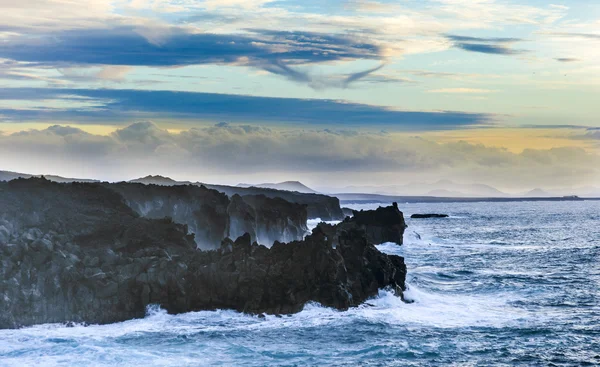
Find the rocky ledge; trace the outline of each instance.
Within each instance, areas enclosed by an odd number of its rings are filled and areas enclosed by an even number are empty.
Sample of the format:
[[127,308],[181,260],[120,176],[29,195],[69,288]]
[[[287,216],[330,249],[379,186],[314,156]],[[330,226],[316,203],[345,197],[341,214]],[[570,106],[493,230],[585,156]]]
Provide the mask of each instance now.
[[322,231],[332,238],[333,244],[337,245],[337,238],[342,233],[354,229],[363,231],[369,243],[380,244],[388,242],[392,242],[402,246],[403,242],[403,235],[407,226],[405,222],[403,214],[399,209],[397,203],[393,202],[392,206],[386,207],[380,207],[376,210],[358,211],[352,210],[352,217],[348,217],[342,222],[335,226],[324,223],[320,223],[318,226]]
[[206,250],[217,249],[224,237],[236,238],[245,233],[249,233],[253,241],[270,246],[275,241],[285,241],[302,240],[307,233],[307,210],[306,205],[289,202],[280,198],[271,198],[261,195],[248,195],[243,197],[236,195],[229,197],[225,194],[203,186],[185,185],[163,186],[159,185],[134,183],[104,183],[103,186],[121,195],[125,201],[137,214],[151,219],[172,218],[175,222],[187,225],[189,231],[195,235],[195,240],[199,248]]
[[[378,251],[370,239],[374,233],[389,233],[383,230],[387,223],[373,224],[380,214],[365,212],[357,216],[360,226],[339,230],[335,227],[335,236],[330,236],[320,227],[302,241],[283,243],[277,242],[270,248],[252,242],[251,234],[245,234],[236,240],[224,239],[216,251],[199,251],[186,225],[173,222],[170,218],[154,219],[142,217],[127,205],[119,194],[99,184],[59,184],[40,179],[29,179],[0,183],[0,328],[13,328],[36,324],[57,322],[110,323],[144,316],[148,305],[155,304],[172,313],[219,309],[234,309],[242,312],[279,314],[299,312],[307,302],[313,301],[342,310],[355,306],[376,295],[381,288],[391,287],[401,296],[405,286],[406,268],[403,257],[387,255]],[[395,212],[397,207],[378,212]]]

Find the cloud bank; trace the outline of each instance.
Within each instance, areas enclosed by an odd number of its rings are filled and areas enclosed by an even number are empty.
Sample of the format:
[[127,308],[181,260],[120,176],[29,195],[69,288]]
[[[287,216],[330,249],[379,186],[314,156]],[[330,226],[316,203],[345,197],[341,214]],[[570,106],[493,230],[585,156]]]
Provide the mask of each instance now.
[[441,144],[418,137],[386,133],[369,133],[352,130],[310,129],[276,130],[262,126],[221,124],[171,133],[150,122],[139,122],[118,130],[107,136],[94,135],[72,127],[54,126],[44,130],[31,130],[0,137],[0,165],[6,169],[36,173],[49,172],[78,177],[96,177],[114,180],[128,179],[147,174],[163,174],[181,178],[203,181],[226,177],[230,181],[243,182],[250,177],[282,179],[300,179],[323,185],[343,185],[350,181],[354,184],[396,184],[419,180],[453,179],[492,183],[504,187],[530,188],[540,186],[569,186],[592,183],[600,177],[600,157],[579,148],[557,148],[546,150],[527,149],[518,155],[502,149],[461,142]]

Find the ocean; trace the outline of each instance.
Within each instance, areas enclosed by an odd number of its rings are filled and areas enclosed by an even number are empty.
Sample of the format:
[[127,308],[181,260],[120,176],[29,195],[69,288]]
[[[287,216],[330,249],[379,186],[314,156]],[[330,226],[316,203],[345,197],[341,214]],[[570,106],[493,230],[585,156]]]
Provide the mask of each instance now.
[[[155,307],[149,308],[147,318],[109,325],[71,327],[49,324],[15,330],[0,330],[0,366],[325,366],[600,366],[600,202],[596,201],[548,202],[399,204],[408,222],[404,245],[382,244],[377,247],[382,251],[405,256],[408,271],[406,298],[415,301],[409,305],[384,290],[364,305],[342,312],[311,304],[297,315],[261,318],[226,310],[170,315]],[[451,216],[445,219],[409,219],[412,213],[445,213]],[[374,203],[350,206],[368,209],[377,207]]]

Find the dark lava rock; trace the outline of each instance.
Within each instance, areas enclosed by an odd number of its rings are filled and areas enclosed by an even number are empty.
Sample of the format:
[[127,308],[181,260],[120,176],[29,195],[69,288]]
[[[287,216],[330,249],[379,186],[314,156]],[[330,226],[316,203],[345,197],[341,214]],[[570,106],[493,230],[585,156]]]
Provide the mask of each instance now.
[[253,241],[270,246],[275,241],[286,241],[301,240],[307,233],[307,210],[305,205],[292,203],[282,199],[250,195],[243,197],[234,194],[230,199],[226,194],[202,186],[190,185],[179,185],[165,186],[136,183],[124,183],[110,184],[106,183],[104,186],[122,195],[129,206],[142,216],[155,219],[170,217],[176,222],[186,224],[195,237],[198,247],[206,250],[218,248],[223,238],[228,237],[236,238],[245,233],[250,233]]
[[343,220],[345,216],[340,206],[340,202],[338,198],[321,194],[317,194],[303,193],[265,188],[249,187],[236,187],[220,185],[205,185],[209,188],[217,190],[226,194],[231,197],[236,194],[244,197],[250,195],[263,195],[270,198],[280,198],[292,203],[306,205],[308,218],[319,218],[325,221]]
[[450,217],[446,214],[414,214],[410,216],[413,219],[419,219],[438,218],[445,218]]
[[389,287],[401,294],[405,287],[406,268],[403,257],[385,255],[377,250],[361,228],[336,231],[337,244],[334,249],[332,238],[318,228],[303,241],[294,241],[287,244],[277,242],[270,248],[252,242],[251,234],[245,234],[234,241],[225,238],[216,251],[199,251],[186,225],[173,222],[171,218],[153,219],[142,217],[126,204],[121,195],[101,184],[59,184],[40,179],[21,180],[0,184],[0,225],[2,236],[0,250],[0,328],[12,328],[42,323],[111,323],[144,316],[148,305],[158,305],[172,314],[199,310],[230,309],[251,313],[286,314],[300,311],[307,302],[313,301],[342,310],[358,305],[377,294],[379,289]]
[[303,239],[308,232],[307,224],[307,214],[306,205],[292,203],[280,198],[270,198],[263,195],[249,195],[242,197],[236,194],[231,197],[231,202],[228,208],[230,219],[229,237],[236,238],[246,233],[250,233],[253,242],[257,242],[261,244],[270,245],[276,241],[285,242],[289,242]]
[[342,207],[342,211],[345,217],[352,216],[354,211],[353,209],[345,207]]
[[352,229],[359,229],[365,232],[368,241],[373,244],[379,244],[387,242],[392,242],[402,246],[403,242],[403,235],[407,226],[405,222],[403,214],[398,208],[397,203],[393,203],[393,205],[388,207],[380,207],[375,210],[369,210],[353,211],[353,217],[348,217],[342,222],[336,226],[330,225],[322,222],[318,226],[323,232],[334,239],[334,245],[338,244],[336,239],[342,231],[346,231]]

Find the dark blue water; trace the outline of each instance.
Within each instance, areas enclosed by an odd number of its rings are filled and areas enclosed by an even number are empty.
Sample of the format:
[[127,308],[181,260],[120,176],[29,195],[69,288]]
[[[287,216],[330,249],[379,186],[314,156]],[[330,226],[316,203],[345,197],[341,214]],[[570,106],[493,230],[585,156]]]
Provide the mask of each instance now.
[[405,256],[409,271],[407,297],[415,300],[414,304],[405,304],[384,291],[368,305],[341,312],[309,304],[302,313],[289,317],[261,319],[228,311],[204,312],[170,316],[159,310],[150,310],[147,318],[112,325],[68,328],[60,325],[45,325],[18,330],[0,331],[0,366],[120,366],[131,365],[154,366],[199,366],[210,365],[287,366],[326,365],[349,366],[600,366],[600,202],[524,202],[516,203],[425,204],[399,204],[406,214],[435,212],[451,214],[449,219],[409,220],[403,248],[388,244],[379,245],[380,250]]

